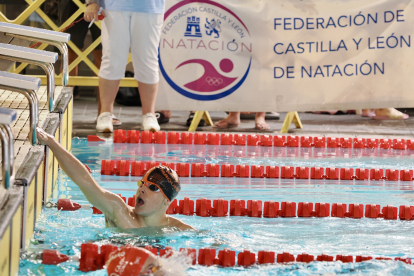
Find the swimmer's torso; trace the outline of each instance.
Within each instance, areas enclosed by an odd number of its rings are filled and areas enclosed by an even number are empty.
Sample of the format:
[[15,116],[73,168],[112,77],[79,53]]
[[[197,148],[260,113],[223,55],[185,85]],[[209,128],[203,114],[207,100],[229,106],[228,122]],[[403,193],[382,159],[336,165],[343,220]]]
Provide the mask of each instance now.
[[[120,210],[116,210],[114,214],[105,213],[105,219],[106,227],[111,227],[109,228],[118,227],[123,229],[140,228],[147,227],[146,225],[142,225],[138,220],[133,208],[128,206]],[[183,223],[179,220],[168,215],[168,222],[165,226],[176,227],[181,228]]]
[[105,214],[105,221],[106,227],[119,227],[123,229],[136,228],[140,228],[145,227],[139,223],[137,219],[137,215],[134,213],[134,209],[130,207],[126,207],[119,210],[120,209],[114,211],[114,214],[106,213]]

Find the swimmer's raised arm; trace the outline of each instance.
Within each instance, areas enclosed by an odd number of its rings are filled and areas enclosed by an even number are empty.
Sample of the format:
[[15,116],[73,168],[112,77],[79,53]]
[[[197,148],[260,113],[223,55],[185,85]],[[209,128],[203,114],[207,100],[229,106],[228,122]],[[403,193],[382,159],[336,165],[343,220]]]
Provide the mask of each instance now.
[[37,128],[37,132],[39,141],[51,149],[58,161],[60,166],[63,170],[81,190],[91,204],[103,212],[112,214],[115,209],[120,209],[126,206],[125,204],[119,196],[104,189],[96,182],[83,164],[74,156],[60,145],[54,138],[54,137],[48,134],[41,128]]

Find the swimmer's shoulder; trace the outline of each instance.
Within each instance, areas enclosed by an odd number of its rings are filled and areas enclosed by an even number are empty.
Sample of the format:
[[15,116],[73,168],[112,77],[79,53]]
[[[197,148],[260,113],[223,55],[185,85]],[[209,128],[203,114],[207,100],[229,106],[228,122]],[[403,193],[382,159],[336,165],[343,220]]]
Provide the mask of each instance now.
[[178,219],[171,216],[169,216],[169,226],[174,227],[180,228],[179,229],[184,231],[185,230],[196,230],[195,228],[190,225],[185,223]]

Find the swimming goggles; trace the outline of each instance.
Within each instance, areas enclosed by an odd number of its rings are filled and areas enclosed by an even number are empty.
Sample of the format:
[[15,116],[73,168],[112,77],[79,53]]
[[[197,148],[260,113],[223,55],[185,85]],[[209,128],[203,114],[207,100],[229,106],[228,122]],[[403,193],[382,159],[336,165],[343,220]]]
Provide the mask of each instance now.
[[146,186],[147,187],[153,192],[160,192],[160,191],[159,187],[154,184],[143,182],[145,181],[140,180],[139,182],[138,180],[138,185],[140,189],[142,186]]

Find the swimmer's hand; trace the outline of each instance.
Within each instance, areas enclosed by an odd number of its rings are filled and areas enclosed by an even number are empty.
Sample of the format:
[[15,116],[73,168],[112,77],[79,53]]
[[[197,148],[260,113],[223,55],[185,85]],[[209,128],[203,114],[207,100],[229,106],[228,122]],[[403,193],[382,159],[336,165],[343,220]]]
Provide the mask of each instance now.
[[37,136],[37,137],[41,144],[44,145],[49,146],[51,142],[53,142],[55,140],[53,136],[45,132],[42,128],[38,127],[36,128]]
[[[84,13],[84,20],[88,22],[91,22],[94,18],[95,22],[99,21],[98,14],[100,7],[98,4],[94,3],[93,4],[89,4],[86,8],[85,12]],[[104,12],[102,10],[101,15],[105,16]]]

